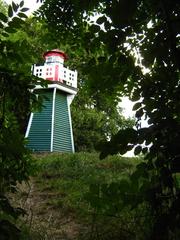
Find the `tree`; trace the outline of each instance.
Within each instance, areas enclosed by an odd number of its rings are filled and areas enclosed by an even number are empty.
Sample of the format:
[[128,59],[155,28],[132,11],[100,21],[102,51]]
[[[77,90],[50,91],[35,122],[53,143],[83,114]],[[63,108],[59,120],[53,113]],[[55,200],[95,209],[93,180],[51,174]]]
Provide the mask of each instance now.
[[[2,237],[8,236],[9,238],[13,236],[13,239],[18,239],[20,234],[19,229],[14,225],[14,221],[20,214],[25,212],[21,209],[16,209],[12,207],[6,195],[7,191],[14,191],[16,184],[28,179],[30,173],[32,169],[32,164],[29,152],[25,146],[24,133],[26,126],[28,116],[34,106],[38,105],[36,97],[29,89],[33,89],[37,81],[42,84],[41,80],[30,75],[30,68],[32,64],[38,60],[41,61],[39,55],[48,48],[53,48],[55,40],[49,32],[46,24],[42,22],[38,22],[36,18],[31,18],[24,21],[27,17],[24,12],[27,11],[22,0],[19,5],[13,2],[12,5],[6,6],[2,5],[2,11],[0,14],[0,30],[1,40],[0,42],[2,50],[0,56],[1,61],[0,70],[0,99],[1,97],[0,107],[0,164],[0,229]],[[95,117],[93,117],[92,128],[96,129],[96,124],[99,120],[99,115],[96,110],[86,109],[87,115],[91,115],[91,111]],[[101,139],[104,134],[104,131],[100,136]],[[75,63],[70,63],[76,67]],[[64,46],[64,48],[68,48],[68,46]]]
[[30,59],[26,41],[22,42],[19,40],[12,40],[12,34],[16,32],[24,23],[24,19],[28,17],[24,14],[28,9],[24,7],[24,3],[22,0],[19,4],[11,3],[13,4],[8,6],[1,4],[1,10],[4,12],[0,12],[0,45],[1,49],[0,56],[0,230],[2,239],[20,239],[20,231],[14,224],[19,215],[25,212],[21,209],[12,207],[6,194],[10,191],[14,193],[16,184],[28,179],[33,167],[29,152],[26,147],[26,143],[24,136],[25,123],[30,112],[33,104],[37,102],[36,97],[29,89],[33,89],[38,80],[41,84],[41,80],[31,76],[29,69],[27,70],[28,65],[25,63]]
[[76,151],[88,151],[90,152],[99,150],[99,144],[106,141],[107,139],[111,139],[111,137],[117,133],[119,129],[123,129],[128,126],[130,127],[134,125],[134,119],[125,119],[121,112],[121,108],[117,106],[116,102],[112,101],[101,94],[97,96],[90,95],[89,91],[86,86],[84,86],[79,88],[78,95],[74,100],[71,107],[72,113],[72,118],[74,138],[75,145]]
[[[153,239],[177,239],[179,235],[180,215],[177,207],[180,201],[180,194],[179,187],[177,183],[177,174],[180,170],[179,164],[180,148],[180,141],[179,88],[180,53],[179,49],[180,43],[179,33],[180,19],[180,4],[178,0],[160,0],[156,1],[152,0],[135,0],[87,1],[81,5],[79,1],[65,0],[58,1],[54,0],[50,2],[46,0],[43,5],[39,13],[46,19],[51,27],[55,26],[57,34],[60,30],[74,41],[74,46],[81,46],[91,57],[88,64],[84,65],[84,72],[89,75],[90,83],[92,87],[96,86],[96,90],[107,94],[115,91],[128,94],[132,101],[135,101],[134,110],[136,110],[137,125],[137,129],[126,129],[121,131],[105,144],[101,156],[104,157],[110,153],[113,154],[118,152],[122,153],[127,150],[136,146],[134,154],[145,153],[145,160],[137,169],[135,176],[142,179],[140,185],[136,184],[139,190],[136,194],[142,195],[141,202],[145,201],[150,204],[154,221],[154,226],[150,238]],[[91,16],[93,11],[102,15],[98,18],[95,24],[87,26],[86,21]],[[135,57],[132,53],[140,53],[139,61],[147,68],[149,68],[149,72],[143,75],[142,66],[137,66]],[[150,126],[147,128],[139,128],[139,122],[144,114],[148,119]],[[144,141],[145,147],[140,146]]]
[[[110,76],[111,66],[110,62],[108,68],[105,64],[105,60],[107,56],[102,57],[101,55],[104,51],[104,47],[93,43],[93,47],[87,45],[87,41],[89,41],[90,33],[89,28],[90,28],[89,24],[83,21],[74,28],[72,26],[71,31],[66,31],[65,25],[69,26],[70,16],[65,16],[65,18],[62,27],[55,19],[59,14],[60,2],[58,8],[55,8],[56,2],[52,2],[52,5],[48,5],[48,1],[46,6],[40,11],[41,14],[40,19],[45,21],[43,17],[46,13],[58,10],[53,17],[52,26],[48,25],[49,32],[53,32],[54,37],[60,42],[59,45],[62,46],[69,56],[68,66],[78,69],[79,89],[80,89],[72,105],[72,116],[74,128],[76,150],[85,149],[90,150],[95,148],[96,143],[100,140],[104,142],[108,138],[109,139],[117,130],[125,126],[132,126],[134,122],[130,120],[128,121],[124,120],[119,110],[118,104],[120,95],[117,95],[117,90],[118,87],[111,84],[112,80]],[[96,81],[97,77],[107,78],[98,71],[98,66],[94,69],[94,62],[96,62],[103,67],[104,65],[104,72],[107,71],[108,80],[103,90],[99,91],[99,86],[96,84],[101,84],[100,81]],[[100,123],[98,119],[98,112],[101,111],[101,120],[103,115],[104,120]],[[83,134],[82,129],[89,132],[89,136],[95,136],[90,139],[87,134]],[[90,133],[92,127],[96,125],[95,122],[100,124],[98,129],[97,125],[94,130]],[[86,92],[86,101],[82,100],[83,92]],[[84,142],[93,144],[89,149]],[[91,116],[91,122],[86,120]],[[82,127],[79,119],[83,120]],[[95,121],[91,126],[88,123]],[[95,53],[97,59],[93,58]],[[86,107],[90,101],[90,106]],[[88,111],[92,113],[89,116]],[[37,16],[39,16],[39,12],[37,12]],[[95,78],[92,77],[94,73]],[[94,110],[91,109],[93,106]],[[68,8],[70,12],[72,11]]]
[[0,1],[0,8],[1,12],[8,14],[7,13],[7,5],[4,1]]
[[[99,141],[104,141],[108,138],[117,133],[118,129],[123,128],[128,125],[131,126],[135,123],[133,120],[123,118],[119,107],[118,106],[118,102],[116,94],[111,93],[113,100],[104,93],[97,93],[97,90],[88,85],[88,77],[80,71],[78,73],[78,92],[71,106],[72,110],[72,117],[74,134],[75,146],[76,151],[94,151]],[[26,43],[31,60],[26,63],[28,69],[30,69],[32,63],[42,62],[42,53],[48,49],[59,48],[64,50],[69,56],[68,66],[72,68],[81,68],[83,62],[84,66],[89,61],[90,57],[87,53],[85,58],[84,55],[84,50],[82,47],[77,49],[71,49],[72,38],[69,43],[62,35],[60,38],[55,34],[53,29],[47,27],[47,23],[43,19],[38,21],[37,17],[33,17],[28,18],[20,29],[9,37],[14,42],[19,41],[23,45]]]

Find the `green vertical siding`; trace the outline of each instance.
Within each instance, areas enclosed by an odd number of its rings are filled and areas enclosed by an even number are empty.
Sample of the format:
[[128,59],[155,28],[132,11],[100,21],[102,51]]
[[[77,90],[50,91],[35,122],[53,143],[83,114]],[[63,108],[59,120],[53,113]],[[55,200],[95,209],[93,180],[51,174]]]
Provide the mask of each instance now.
[[43,94],[46,98],[43,102],[43,106],[41,112],[35,112],[33,116],[32,122],[28,138],[29,142],[27,146],[32,150],[35,151],[50,151],[51,143],[51,131],[52,117],[52,113],[53,93],[53,89],[49,90],[41,90],[41,93],[38,94]]
[[68,106],[67,99],[67,95],[57,90],[56,94],[55,105],[54,125],[54,132],[53,147],[53,151],[64,152],[71,152],[73,151],[72,146],[71,131],[71,127],[69,117]]

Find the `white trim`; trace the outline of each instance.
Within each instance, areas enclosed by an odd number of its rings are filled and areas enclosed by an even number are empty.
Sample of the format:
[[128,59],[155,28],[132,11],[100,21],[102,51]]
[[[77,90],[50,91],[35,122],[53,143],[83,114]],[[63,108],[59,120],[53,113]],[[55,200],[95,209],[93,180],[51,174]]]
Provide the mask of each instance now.
[[50,152],[53,152],[53,147],[54,133],[54,123],[55,109],[55,101],[56,93],[56,89],[55,87],[53,93],[53,97],[52,112],[52,118],[51,125],[52,123],[51,128],[51,145]]
[[27,138],[29,135],[30,130],[33,118],[34,113],[31,113],[30,116],[27,129],[25,134],[25,138]]
[[71,89],[65,86],[64,86],[57,84],[48,84],[48,86],[47,87],[43,87],[40,85],[35,85],[37,86],[33,89],[44,89],[57,88],[57,89],[73,95],[76,95],[77,91],[76,89]]
[[71,116],[70,105],[72,101],[72,97],[71,96],[67,96],[68,110],[69,119],[70,129],[71,138],[72,148],[72,152],[74,153],[75,152],[74,141],[73,135],[72,124]]

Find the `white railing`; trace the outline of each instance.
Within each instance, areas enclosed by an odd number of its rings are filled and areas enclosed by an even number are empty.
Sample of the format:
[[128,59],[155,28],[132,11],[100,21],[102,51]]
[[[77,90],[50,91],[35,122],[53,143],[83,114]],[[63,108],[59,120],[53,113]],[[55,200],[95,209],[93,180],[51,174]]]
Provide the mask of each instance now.
[[48,79],[52,81],[58,81],[63,83],[69,86],[71,86],[75,88],[77,88],[77,71],[73,71],[68,68],[66,68],[59,64],[58,67],[58,71],[57,69],[57,65],[49,65],[45,64],[40,66],[36,65],[33,66],[33,75],[40,77],[38,78]]
[[64,83],[70,86],[77,88],[77,71],[73,71],[68,68],[63,67],[62,70],[60,68],[60,79],[63,79]]

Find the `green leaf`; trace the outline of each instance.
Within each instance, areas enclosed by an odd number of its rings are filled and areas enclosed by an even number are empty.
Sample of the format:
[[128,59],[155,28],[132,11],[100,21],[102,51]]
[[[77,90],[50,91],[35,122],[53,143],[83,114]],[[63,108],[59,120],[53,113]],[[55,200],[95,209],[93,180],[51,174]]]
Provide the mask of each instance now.
[[24,24],[24,21],[20,18],[16,17],[15,16],[9,24],[9,26],[15,28],[19,28],[20,27],[23,22]]
[[24,5],[24,1],[21,1],[19,5],[21,7],[25,6]]
[[141,118],[142,117],[144,113],[142,108],[141,108],[136,112],[135,117],[137,118]]
[[4,26],[0,21],[0,28],[3,28]]
[[11,5],[9,5],[8,10],[8,16],[11,17],[13,16],[13,10]]
[[7,32],[2,32],[2,35],[5,37],[9,37],[9,34],[5,33]]
[[116,135],[115,134],[113,138],[115,142],[119,141],[118,142],[129,144],[127,143],[135,143],[137,140],[137,131],[132,128],[128,128],[120,130]]
[[141,107],[141,103],[139,102],[134,105],[132,110],[134,111],[139,109]]
[[90,29],[91,32],[96,33],[100,31],[100,27],[97,25],[93,25],[95,24],[91,25],[89,29]]
[[27,15],[21,12],[19,12],[18,15],[20,18],[27,18]]
[[15,29],[11,27],[7,27],[3,30],[5,30],[5,32],[9,33],[13,33],[17,32],[16,29]]
[[136,155],[140,154],[141,150],[142,152],[142,147],[141,146],[137,146],[134,151],[135,156]]
[[105,27],[106,31],[109,31],[111,27],[111,25],[107,20],[105,23]]
[[100,17],[99,17],[96,22],[98,24],[102,24],[106,21],[106,17],[104,16]]
[[134,91],[132,97],[131,95],[130,100],[134,102],[139,100],[140,99],[140,95],[138,91]]
[[145,154],[148,152],[148,148],[146,147],[145,146],[142,150],[142,153]]
[[21,12],[25,12],[29,10],[29,8],[23,8],[22,7]]
[[17,11],[19,7],[18,5],[13,2],[12,3],[12,7],[15,13],[16,11],[17,13]]
[[4,22],[5,24],[8,20],[8,19],[6,15],[0,12],[0,20]]

